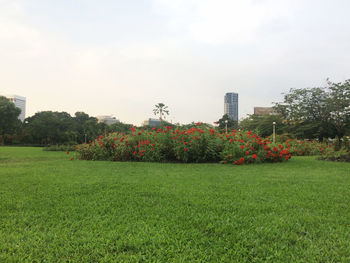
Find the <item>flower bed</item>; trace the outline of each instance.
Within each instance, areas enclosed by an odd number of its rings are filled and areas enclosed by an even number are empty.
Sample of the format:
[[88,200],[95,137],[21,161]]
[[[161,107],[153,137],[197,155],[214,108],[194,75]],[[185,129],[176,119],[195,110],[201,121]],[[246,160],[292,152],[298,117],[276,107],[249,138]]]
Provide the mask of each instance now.
[[231,131],[229,134],[221,133],[214,129],[205,127],[198,122],[197,126],[184,130],[167,126],[163,129],[159,129],[153,128],[152,131],[139,130],[132,128],[129,134],[121,133],[111,133],[105,137],[101,135],[94,141],[88,144],[82,144],[77,147],[78,158],[85,160],[135,161],[162,162],[178,162],[189,163],[212,162],[219,162],[238,165],[244,164],[268,162],[277,162],[288,161],[292,156],[289,144],[273,144],[270,140],[261,138],[255,134],[249,131]]

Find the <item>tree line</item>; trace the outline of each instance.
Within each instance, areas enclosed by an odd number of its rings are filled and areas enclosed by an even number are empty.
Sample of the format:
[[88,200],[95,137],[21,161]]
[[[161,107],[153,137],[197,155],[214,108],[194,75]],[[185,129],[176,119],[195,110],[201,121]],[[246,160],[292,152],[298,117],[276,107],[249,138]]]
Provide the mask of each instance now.
[[113,131],[126,132],[133,126],[131,124],[117,123],[111,125],[107,125],[104,123],[98,123],[97,119],[83,112],[77,112],[72,116],[66,112],[61,112],[45,111],[39,112],[32,116],[25,119],[23,123],[17,118],[20,113],[20,109],[16,108],[6,97],[0,97],[0,144],[24,144],[33,145],[78,144],[91,141],[101,134],[106,134]]
[[[320,87],[297,89],[291,89],[284,97],[283,102],[275,103],[274,114],[265,116],[251,115],[237,123],[225,115],[217,122],[218,128],[223,131],[227,129],[236,129],[253,130],[263,137],[272,135],[272,123],[276,122],[276,133],[302,139],[323,138],[341,138],[345,135],[350,135],[350,80],[338,83],[328,82],[326,87]],[[97,119],[83,112],[76,112],[73,117],[69,113],[63,112],[43,111],[25,119],[24,123],[18,120],[20,110],[6,98],[0,96],[0,144],[19,144],[42,145],[67,144],[79,144],[95,139],[98,135],[112,132],[128,132],[133,125],[119,122],[108,126],[104,123],[98,123]],[[161,119],[169,112],[164,104],[158,104],[154,110],[154,114],[159,114]],[[163,120],[162,125],[170,124]]]
[[350,80],[338,83],[327,81],[327,87],[319,87],[299,89],[290,89],[288,93],[284,95],[284,101],[275,103],[274,110],[274,114],[266,116],[251,115],[240,122],[240,127],[244,129],[257,130],[263,136],[267,136],[271,135],[272,129],[272,123],[276,122],[276,132],[279,134],[288,134],[296,138],[311,139],[316,138],[320,139],[325,138],[341,138],[346,135],[350,136]]

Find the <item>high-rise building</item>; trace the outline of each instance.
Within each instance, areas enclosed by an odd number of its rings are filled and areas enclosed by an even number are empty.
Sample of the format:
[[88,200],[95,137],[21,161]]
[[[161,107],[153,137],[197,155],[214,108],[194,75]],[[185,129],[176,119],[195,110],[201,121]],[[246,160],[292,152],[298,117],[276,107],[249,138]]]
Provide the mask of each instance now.
[[10,95],[6,96],[10,101],[14,103],[17,108],[21,109],[21,112],[18,118],[19,119],[20,119],[23,123],[25,118],[26,112],[26,98],[21,96],[15,95]]
[[238,93],[226,93],[224,99],[224,114],[227,114],[231,120],[238,121]]

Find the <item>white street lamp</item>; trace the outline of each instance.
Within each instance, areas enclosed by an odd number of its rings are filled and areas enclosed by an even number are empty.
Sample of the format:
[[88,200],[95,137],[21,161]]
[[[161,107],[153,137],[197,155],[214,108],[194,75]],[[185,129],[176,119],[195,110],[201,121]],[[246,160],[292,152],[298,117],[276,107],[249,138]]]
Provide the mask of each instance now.
[[273,143],[275,143],[275,130],[276,122],[271,123],[273,124]]
[[228,120],[225,120],[226,131],[226,135],[228,133],[228,129],[227,124],[228,124]]

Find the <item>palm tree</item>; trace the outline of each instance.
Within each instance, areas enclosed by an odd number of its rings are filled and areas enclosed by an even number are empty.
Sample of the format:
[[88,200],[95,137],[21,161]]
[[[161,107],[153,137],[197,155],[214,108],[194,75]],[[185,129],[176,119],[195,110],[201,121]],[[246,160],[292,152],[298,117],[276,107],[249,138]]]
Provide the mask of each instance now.
[[164,116],[165,119],[165,114],[169,115],[168,107],[164,104],[162,103],[157,103],[159,104],[155,105],[155,109],[153,111],[155,115],[159,114],[159,118],[162,122]]

